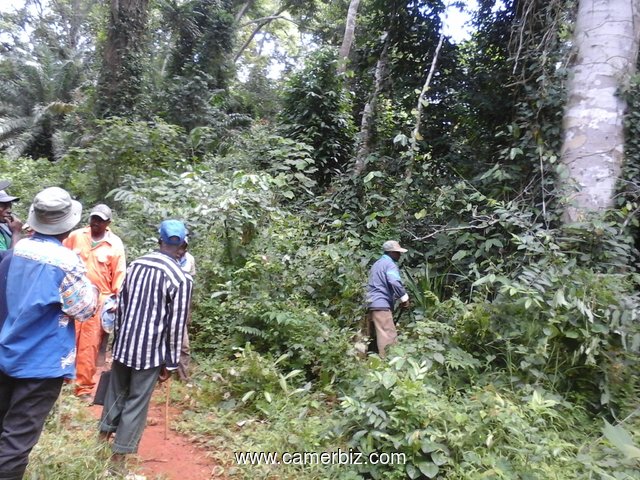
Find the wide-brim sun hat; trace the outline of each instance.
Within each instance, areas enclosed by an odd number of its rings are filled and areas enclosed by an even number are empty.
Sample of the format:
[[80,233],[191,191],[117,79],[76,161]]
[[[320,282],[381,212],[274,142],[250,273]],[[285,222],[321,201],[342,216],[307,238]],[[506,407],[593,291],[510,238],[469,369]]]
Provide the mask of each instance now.
[[82,213],[82,205],[77,201],[73,200],[67,191],[58,187],[50,187],[43,190],[36,195],[30,208],[27,222],[34,231],[46,235],[57,235],[65,233],[73,229],[80,221]]

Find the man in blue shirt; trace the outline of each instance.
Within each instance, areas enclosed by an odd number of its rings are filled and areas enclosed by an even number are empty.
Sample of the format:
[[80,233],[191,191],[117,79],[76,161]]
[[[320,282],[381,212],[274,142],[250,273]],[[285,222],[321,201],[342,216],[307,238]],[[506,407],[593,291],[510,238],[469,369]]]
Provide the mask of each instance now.
[[380,259],[375,262],[370,271],[367,289],[367,297],[368,319],[375,329],[378,351],[381,357],[385,357],[385,347],[397,342],[397,331],[393,319],[392,312],[396,298],[400,301],[403,308],[409,307],[409,297],[405,289],[400,276],[400,272],[396,264],[403,253],[407,252],[397,241],[391,240],[383,244],[384,253]]
[[6,312],[0,323],[0,480],[19,480],[23,478],[30,452],[39,439],[44,423],[60,392],[64,378],[72,379],[75,374],[75,341],[74,320],[84,321],[93,315],[97,302],[97,292],[85,274],[85,268],[78,256],[61,244],[80,219],[82,208],[79,202],[74,201],[64,189],[52,187],[44,190],[35,197],[29,213],[28,222],[35,232],[33,236],[17,243],[12,252],[0,265],[0,304]]

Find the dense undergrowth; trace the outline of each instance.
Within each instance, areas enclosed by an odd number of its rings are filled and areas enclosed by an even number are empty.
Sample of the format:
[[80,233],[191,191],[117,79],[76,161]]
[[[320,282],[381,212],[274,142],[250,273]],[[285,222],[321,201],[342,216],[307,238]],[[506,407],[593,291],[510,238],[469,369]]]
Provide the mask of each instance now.
[[[150,56],[122,69],[142,91],[120,117],[105,118],[104,105],[116,102],[96,88],[107,12],[54,1],[39,19],[31,9],[0,15],[8,33],[1,63],[0,172],[14,183],[9,192],[22,198],[13,211],[25,219],[31,198],[45,186],[63,186],[88,207],[105,201],[115,208],[114,231],[123,238],[129,260],[156,247],[159,221],[173,216],[188,223],[197,269],[191,338],[196,362],[192,383],[173,392],[183,411],[179,429],[199,439],[232,478],[351,479],[439,478],[446,479],[640,479],[639,353],[640,347],[638,254],[640,149],[640,92],[638,78],[625,78],[620,93],[627,103],[624,171],[608,214],[564,225],[562,190],[571,183],[561,157],[568,68],[573,62],[575,0],[482,2],[474,20],[476,32],[470,41],[456,45],[440,35],[444,11],[462,2],[362,2],[355,43],[343,73],[334,50],[349,2],[282,2],[278,3],[201,1],[149,3],[153,27],[148,41],[132,41],[127,48],[150,47]],[[99,479],[107,458],[95,442],[95,423],[65,391],[32,455],[29,479]],[[385,240],[395,238],[410,249],[401,262],[413,307],[399,314],[400,341],[384,360],[368,353],[360,330],[367,272]],[[402,454],[406,461],[389,465],[238,465],[232,452],[333,452],[337,450]],[[68,18],[78,22],[87,45],[72,55],[63,44]],[[274,58],[286,66],[281,82],[269,79]],[[293,51],[266,48],[281,34]],[[255,25],[259,25],[239,53],[236,47]]]
[[[166,216],[185,219],[192,233],[192,250],[198,264],[192,333],[197,362],[192,388],[174,394],[184,409],[179,429],[197,436],[231,476],[243,478],[442,478],[457,479],[638,478],[637,355],[640,338],[638,323],[638,277],[632,268],[633,249],[618,221],[561,229],[549,228],[528,215],[522,204],[494,200],[463,183],[450,187],[402,192],[411,220],[397,219],[379,208],[374,185],[365,185],[368,197],[358,214],[349,177],[329,195],[316,195],[306,149],[272,136],[271,162],[281,166],[272,170],[253,158],[246,145],[226,155],[193,162],[186,161],[124,176],[106,200],[118,208],[114,229],[125,241],[130,259],[155,246],[155,225]],[[365,354],[359,330],[363,318],[362,297],[368,266],[377,257],[382,239],[400,238],[411,246],[403,265],[414,307],[400,316],[400,341],[385,360]],[[89,472],[102,471],[104,459],[91,453],[96,447],[92,421],[63,402],[49,424],[30,468],[33,478],[98,478]],[[337,451],[402,453],[406,462],[392,465],[237,465],[233,451],[319,452]],[[97,191],[82,189],[93,167],[70,172],[60,165],[24,161],[1,165],[24,200],[46,185],[63,184],[90,205],[99,199]],[[426,219],[437,225],[446,217],[450,227],[421,240],[406,237],[408,231],[427,231]],[[80,447],[71,460],[51,460],[62,442]],[[147,130],[147,126],[115,124],[117,139],[126,128]],[[434,205],[428,216],[416,207],[427,203]],[[14,208],[24,216],[28,200]],[[106,142],[111,132],[108,128],[100,138]],[[32,180],[37,166],[38,182]]]

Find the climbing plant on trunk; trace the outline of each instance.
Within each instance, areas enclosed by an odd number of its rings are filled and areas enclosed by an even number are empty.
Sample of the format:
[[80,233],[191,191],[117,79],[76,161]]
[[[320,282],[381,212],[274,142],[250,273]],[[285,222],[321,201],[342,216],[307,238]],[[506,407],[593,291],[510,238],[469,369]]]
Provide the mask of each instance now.
[[140,111],[142,106],[140,101],[144,83],[143,75],[144,71],[146,47],[145,37],[147,28],[148,8],[148,0],[111,0],[107,37],[103,50],[103,57],[97,93],[96,108],[98,115],[102,117],[117,116],[130,117],[135,111]]

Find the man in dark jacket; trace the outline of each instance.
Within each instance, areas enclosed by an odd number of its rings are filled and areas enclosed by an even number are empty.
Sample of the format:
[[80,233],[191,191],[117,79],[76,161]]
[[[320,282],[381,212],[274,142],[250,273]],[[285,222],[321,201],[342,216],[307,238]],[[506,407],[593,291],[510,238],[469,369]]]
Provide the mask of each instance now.
[[389,240],[382,245],[384,253],[380,259],[375,262],[370,271],[367,289],[368,320],[375,328],[378,351],[381,357],[385,357],[385,347],[397,342],[397,333],[392,314],[396,298],[400,301],[403,308],[409,307],[409,297],[403,285],[397,263],[403,253],[407,252],[396,240]]

